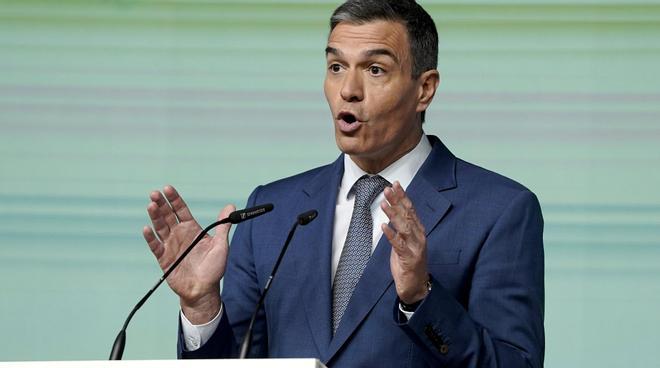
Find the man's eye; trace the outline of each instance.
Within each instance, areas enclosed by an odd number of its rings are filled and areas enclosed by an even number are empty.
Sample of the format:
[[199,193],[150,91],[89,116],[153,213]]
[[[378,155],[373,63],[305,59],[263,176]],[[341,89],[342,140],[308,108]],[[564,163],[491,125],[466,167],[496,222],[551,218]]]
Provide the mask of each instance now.
[[377,66],[371,66],[370,68],[369,66],[369,72],[372,73],[370,74],[375,76],[379,75],[384,74],[384,70],[381,68]]
[[337,73],[341,71],[341,66],[338,64],[331,64],[329,68],[331,72]]

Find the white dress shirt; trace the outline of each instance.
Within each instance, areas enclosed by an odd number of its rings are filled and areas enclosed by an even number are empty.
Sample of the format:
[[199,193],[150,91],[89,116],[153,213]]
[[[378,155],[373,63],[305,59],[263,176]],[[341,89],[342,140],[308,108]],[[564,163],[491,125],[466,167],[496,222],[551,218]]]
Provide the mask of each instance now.
[[[355,197],[352,188],[356,181],[364,175],[370,175],[361,169],[348,155],[344,155],[344,172],[337,197],[333,229],[331,273],[331,284],[334,280],[335,274],[348,231],[352,214]],[[424,134],[414,149],[377,174],[391,183],[398,181],[405,190],[408,186],[432,150],[432,146]],[[222,307],[214,319],[204,325],[194,325],[180,312],[182,330],[186,351],[198,350],[210,338],[217,328],[222,314]],[[380,204],[384,199],[384,194],[380,193],[371,205],[371,210],[373,221],[373,238],[372,253],[382,235],[381,224],[389,222],[387,216],[380,208]],[[402,311],[409,320],[413,313]]]

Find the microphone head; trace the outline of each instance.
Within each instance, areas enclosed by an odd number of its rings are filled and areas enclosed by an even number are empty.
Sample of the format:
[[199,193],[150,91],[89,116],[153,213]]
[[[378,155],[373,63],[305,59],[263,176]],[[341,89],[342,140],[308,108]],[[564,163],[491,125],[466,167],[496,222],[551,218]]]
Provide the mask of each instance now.
[[308,224],[314,220],[317,217],[318,213],[316,210],[310,210],[299,215],[298,218],[298,224],[303,226]]
[[273,204],[267,203],[269,204],[265,204],[249,208],[232,212],[228,217],[229,221],[233,224],[237,224],[244,221],[257,217],[273,210],[274,207]]

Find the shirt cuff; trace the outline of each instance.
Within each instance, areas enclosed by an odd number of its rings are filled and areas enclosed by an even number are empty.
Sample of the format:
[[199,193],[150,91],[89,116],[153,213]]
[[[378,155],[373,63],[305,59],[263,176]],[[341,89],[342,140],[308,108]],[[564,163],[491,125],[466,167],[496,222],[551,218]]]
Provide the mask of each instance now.
[[406,321],[410,320],[414,314],[414,312],[411,312],[403,310],[401,303],[399,301],[398,306],[399,310],[405,317]]
[[221,305],[219,312],[212,320],[204,324],[198,325],[192,324],[186,317],[182,311],[180,311],[181,326],[185,348],[186,351],[193,351],[197,350],[205,344],[211,337],[218,327],[223,311],[223,305]]

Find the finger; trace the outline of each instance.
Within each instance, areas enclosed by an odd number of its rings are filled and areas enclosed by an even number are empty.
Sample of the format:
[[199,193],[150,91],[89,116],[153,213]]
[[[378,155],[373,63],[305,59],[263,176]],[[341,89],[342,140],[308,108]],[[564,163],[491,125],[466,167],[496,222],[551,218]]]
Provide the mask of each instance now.
[[[385,192],[385,196],[391,206],[395,208],[403,217],[409,218],[417,224],[422,225],[417,215],[412,201],[407,195],[398,181],[395,181],[391,190]],[[397,209],[403,209],[403,211]]]
[[[213,239],[214,246],[212,252],[216,251],[220,251],[220,247],[216,245],[228,245],[228,237],[231,226],[231,223],[221,225],[216,228],[216,233]],[[235,206],[233,204],[229,204],[222,209],[218,216],[218,221],[228,217],[232,212],[236,210]]]
[[394,206],[398,205],[399,201],[399,199],[395,192],[393,187],[388,187],[384,189],[384,194],[385,198],[390,205]]
[[[218,216],[218,220],[221,220],[227,218],[230,214],[236,210],[235,206],[233,204],[229,204],[224,207],[220,212]],[[216,235],[222,235],[227,236],[231,227],[231,223],[229,223],[218,226],[216,230]]]
[[[395,223],[395,222],[399,222],[399,213],[396,208],[387,203],[387,201],[383,201],[380,205],[382,210],[386,215],[390,221],[390,226],[395,226]],[[395,231],[399,230],[395,227]]]
[[165,220],[161,215],[158,206],[155,202],[151,202],[147,207],[147,211],[153,225],[153,227],[161,241],[164,241],[168,238],[170,233],[170,229]]
[[165,195],[180,222],[189,221],[195,221],[188,207],[182,197],[178,193],[174,187],[170,185],[164,187],[163,192]]
[[385,201],[382,201],[381,207],[390,219],[390,223],[387,228],[392,230],[389,241],[395,245],[401,244],[407,251],[400,249],[397,253],[401,255],[408,254],[424,247],[426,243],[426,237],[424,227],[415,214],[413,209],[406,211],[404,210],[402,215],[394,208],[389,207]]
[[400,202],[405,196],[405,191],[401,185],[399,181],[395,181],[392,186],[392,190],[394,194],[397,199],[397,202]]
[[142,231],[143,236],[149,247],[152,252],[157,259],[161,258],[165,250],[162,242],[160,242],[154,233],[151,227],[145,226]]
[[403,217],[407,217],[407,213],[408,209],[404,204],[405,197],[403,197],[393,188],[385,191],[385,198],[387,201],[387,205],[391,208],[391,212],[399,216]]
[[171,228],[178,223],[177,218],[172,208],[163,195],[160,191],[153,191],[150,195],[150,199],[158,205],[158,210],[160,214],[164,219],[167,225]]
[[390,221],[390,226],[393,227],[396,232],[400,233],[405,236],[410,235],[414,226],[412,219],[407,215],[407,211],[403,208],[399,206],[390,206],[387,202],[383,201],[381,204],[381,208],[386,214]]
[[381,228],[384,234],[393,247],[399,243],[395,244],[394,245],[397,234],[388,224],[383,223],[382,225],[381,223]]
[[387,224],[381,224],[381,228],[384,234],[388,240],[393,249],[398,256],[405,256],[410,253],[405,244],[405,241],[400,237],[398,233]]
[[396,192],[399,197],[399,203],[403,208],[408,209],[413,209],[414,207],[413,203],[412,202],[403,189],[399,186],[399,187]]
[[383,204],[387,207],[391,209],[394,213],[400,214],[404,214],[405,208],[400,204],[401,199],[399,197],[394,191],[394,189],[390,188],[386,188],[384,191],[385,196],[385,200],[381,204],[381,208],[386,208],[382,206]]
[[388,199],[393,206],[399,205],[407,209],[413,208],[413,204],[407,195],[405,191],[399,182],[395,181],[393,185],[389,194],[390,199]]

